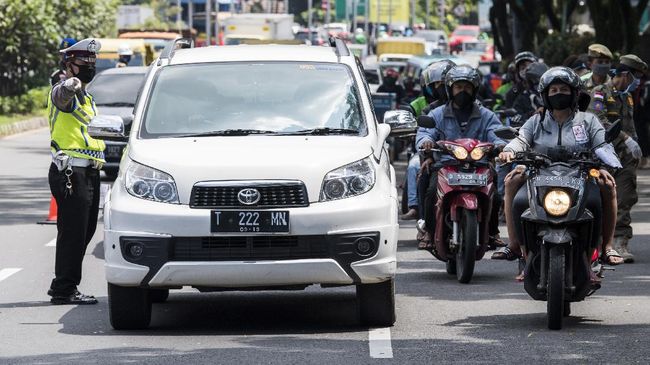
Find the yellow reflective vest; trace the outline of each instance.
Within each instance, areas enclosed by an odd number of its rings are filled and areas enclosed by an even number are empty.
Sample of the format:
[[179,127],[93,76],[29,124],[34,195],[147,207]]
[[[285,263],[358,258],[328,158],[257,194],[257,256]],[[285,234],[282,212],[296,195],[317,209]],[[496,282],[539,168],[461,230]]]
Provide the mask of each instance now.
[[76,95],[73,104],[73,112],[65,112],[56,107],[52,101],[51,89],[48,98],[48,110],[49,124],[51,136],[51,145],[53,152],[61,150],[66,154],[72,157],[96,160],[104,163],[104,153],[105,145],[104,141],[92,138],[88,135],[87,127],[93,117],[97,115],[96,108],[93,97],[89,94],[85,93],[84,98],[85,104],[80,103]]

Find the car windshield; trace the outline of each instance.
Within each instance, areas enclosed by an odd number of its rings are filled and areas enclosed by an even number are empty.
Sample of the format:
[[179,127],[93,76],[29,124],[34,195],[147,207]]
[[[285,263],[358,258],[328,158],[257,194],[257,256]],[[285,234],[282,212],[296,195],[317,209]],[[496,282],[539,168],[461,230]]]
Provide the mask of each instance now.
[[315,134],[339,134],[366,135],[367,128],[362,115],[358,94],[351,72],[346,66],[338,64],[279,62],[233,63],[178,65],[165,67],[158,73],[150,96],[141,134],[143,138],[186,136],[269,134],[305,134],[313,130],[319,130]]
[[93,95],[95,102],[98,106],[104,105],[121,106],[133,106],[137,97],[137,94],[141,87],[145,75],[144,73],[130,74],[125,73],[123,74],[98,74],[91,83],[88,88],[89,93]]
[[[115,68],[118,62],[119,62],[118,58],[98,58],[96,61],[96,72],[98,73],[106,69]],[[134,53],[129,62],[129,65],[134,66],[143,66],[144,64],[143,58],[142,54],[138,52],[134,52]]]

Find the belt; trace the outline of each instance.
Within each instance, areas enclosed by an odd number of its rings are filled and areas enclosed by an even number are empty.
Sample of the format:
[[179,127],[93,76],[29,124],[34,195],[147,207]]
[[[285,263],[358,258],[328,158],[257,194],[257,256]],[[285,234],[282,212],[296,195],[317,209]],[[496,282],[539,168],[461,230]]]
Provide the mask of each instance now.
[[[89,159],[80,158],[68,157],[67,161],[64,166],[79,167],[83,168],[90,167],[99,170],[103,167],[103,163],[95,160]],[[53,162],[58,165],[57,159],[53,157]]]

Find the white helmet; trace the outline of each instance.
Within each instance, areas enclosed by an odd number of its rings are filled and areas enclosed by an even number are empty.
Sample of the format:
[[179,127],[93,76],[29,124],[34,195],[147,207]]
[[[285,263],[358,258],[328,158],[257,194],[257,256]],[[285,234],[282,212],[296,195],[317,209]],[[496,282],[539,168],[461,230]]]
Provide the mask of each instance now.
[[117,52],[119,56],[132,56],[133,54],[133,52],[131,48],[128,44],[121,44],[119,47]]

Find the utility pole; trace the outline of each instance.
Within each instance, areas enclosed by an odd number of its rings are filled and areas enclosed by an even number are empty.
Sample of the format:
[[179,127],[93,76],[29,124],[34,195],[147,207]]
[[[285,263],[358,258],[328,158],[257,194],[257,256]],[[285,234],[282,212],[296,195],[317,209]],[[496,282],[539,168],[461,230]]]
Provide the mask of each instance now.
[[389,6],[388,29],[391,30],[392,30],[392,12],[393,14],[392,0],[389,0]]
[[324,0],[327,5],[326,6],[326,18],[324,23],[327,24],[329,24],[331,20],[331,5],[330,0]]
[[369,37],[369,0],[364,0],[364,4],[365,22],[365,32],[367,37]]
[[211,46],[211,33],[212,29],[211,18],[211,5],[212,0],[208,0],[207,2],[206,0],[205,11],[205,15],[206,37],[206,42],[207,46]]
[[411,0],[411,17],[410,26],[412,30],[414,26],[416,21],[416,2],[415,0]]
[[[218,0],[214,0],[215,2],[215,41],[216,45],[219,45],[220,37],[219,38],[220,33],[219,14],[219,4]],[[209,0],[207,1],[211,1],[213,0]]]
[[425,24],[427,29],[431,28],[430,27],[430,1],[432,0],[425,0],[426,10],[426,15]]
[[380,7],[381,1],[382,0],[377,0],[377,9],[376,14],[377,18],[376,19],[376,24],[374,28],[375,38],[378,38],[379,36],[378,29],[379,31],[380,19],[380,13],[381,5]]
[[313,8],[313,0],[308,0],[308,29],[310,30],[312,29],[313,17],[312,6]]
[[193,0],[189,0],[188,5],[188,26],[190,30],[190,34],[193,27],[193,15],[194,7]]
[[352,30],[355,31],[356,31],[357,27],[357,12],[358,0],[352,0],[353,12],[353,25]]

